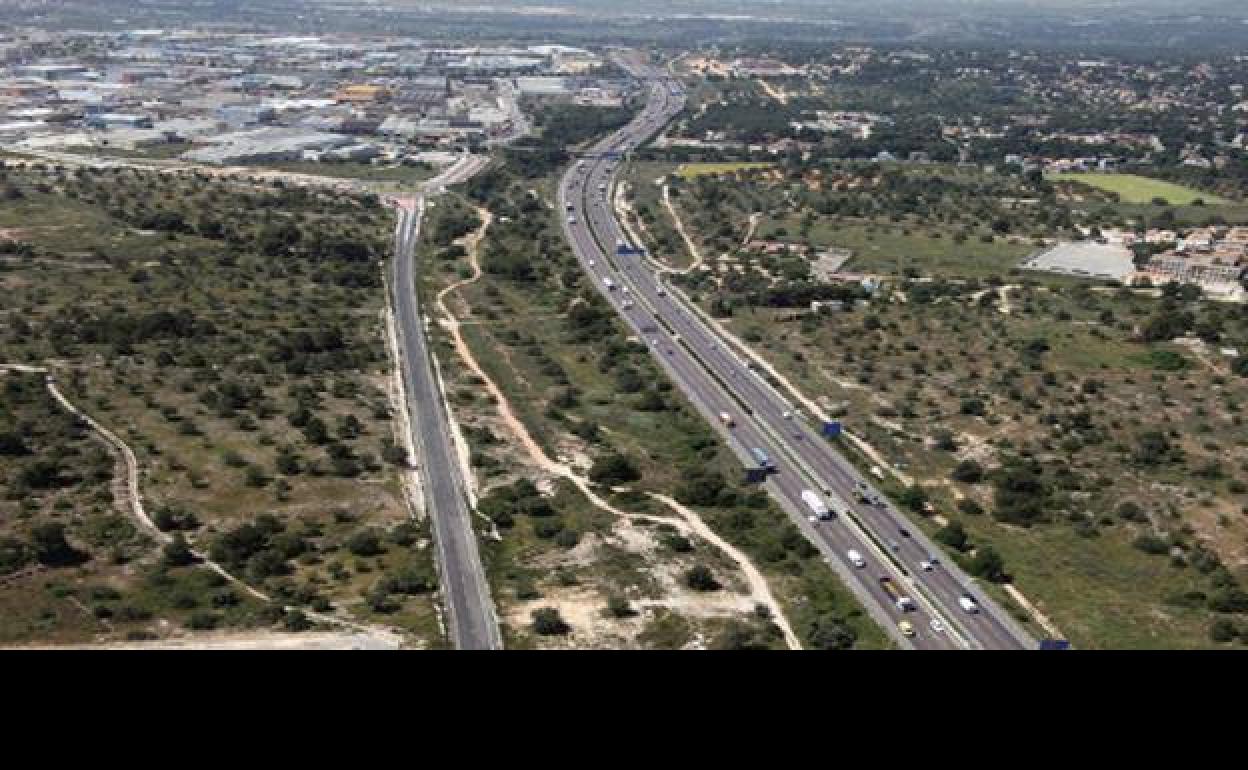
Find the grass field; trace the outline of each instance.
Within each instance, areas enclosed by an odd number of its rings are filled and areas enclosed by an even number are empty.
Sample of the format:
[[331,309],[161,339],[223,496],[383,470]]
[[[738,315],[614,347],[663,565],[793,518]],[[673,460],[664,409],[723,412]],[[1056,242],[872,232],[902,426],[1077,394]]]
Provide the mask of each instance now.
[[771,168],[776,164],[763,162],[723,162],[713,163],[695,163],[681,164],[676,171],[677,175],[686,180],[693,179],[700,176],[730,173],[745,170]]
[[[838,226],[828,223],[817,223],[802,240],[818,248],[838,247],[852,249],[855,255],[846,265],[845,270],[873,273],[899,274],[906,268],[917,269],[921,274],[948,277],[985,277],[992,274],[1004,275],[1024,257],[1036,249],[1029,243],[1010,243],[1004,238],[995,238],[992,243],[985,243],[976,236],[958,244],[948,232],[935,239],[927,229],[861,225]],[[800,233],[800,222],[795,218],[780,220],[765,218],[757,229],[758,237],[783,239],[795,237]]]
[[1123,202],[1139,204],[1149,203],[1155,198],[1162,198],[1170,205],[1188,205],[1199,198],[1209,205],[1225,205],[1233,202],[1213,194],[1163,181],[1131,174],[1069,173],[1064,173],[1053,176],[1054,181],[1073,181],[1106,191],[1118,194]]

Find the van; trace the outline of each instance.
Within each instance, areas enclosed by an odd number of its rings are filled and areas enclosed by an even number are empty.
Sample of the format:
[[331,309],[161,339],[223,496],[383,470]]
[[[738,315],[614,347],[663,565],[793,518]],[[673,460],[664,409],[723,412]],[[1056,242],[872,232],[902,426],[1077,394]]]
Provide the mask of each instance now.
[[866,566],[866,562],[862,556],[858,551],[852,549],[847,552],[847,558],[854,567],[858,568],[862,568]]

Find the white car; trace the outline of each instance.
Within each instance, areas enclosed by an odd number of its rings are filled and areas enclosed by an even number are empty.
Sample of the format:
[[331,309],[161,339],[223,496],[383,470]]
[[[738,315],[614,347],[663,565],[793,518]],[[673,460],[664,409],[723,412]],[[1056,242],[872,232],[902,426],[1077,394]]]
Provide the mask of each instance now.
[[864,568],[866,564],[865,560],[858,551],[852,549],[847,552],[847,558],[854,567],[859,568]]
[[787,420],[792,418],[792,413],[789,411],[784,411],[782,417]]
[[587,262],[590,267],[594,267],[596,264],[595,260],[591,259]]
[[958,602],[962,609],[968,613],[973,614],[977,613],[979,609],[978,605],[973,598],[968,595],[964,595],[959,598]]
[[945,627],[941,620],[937,618],[932,618],[929,625],[932,631],[936,633],[942,633],[945,631]]
[[922,561],[918,564],[922,570],[926,572],[930,572],[934,570],[933,564],[929,561]]

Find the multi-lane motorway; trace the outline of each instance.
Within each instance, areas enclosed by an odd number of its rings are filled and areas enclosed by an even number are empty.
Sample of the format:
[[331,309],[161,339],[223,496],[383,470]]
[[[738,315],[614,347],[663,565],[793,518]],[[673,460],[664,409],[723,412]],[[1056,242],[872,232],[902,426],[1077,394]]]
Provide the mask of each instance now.
[[[418,466],[422,476],[426,508],[431,519],[451,640],[457,649],[501,649],[503,644],[471,521],[471,511],[449,429],[449,418],[428,347],[413,276],[414,250],[425,205],[423,197],[390,200],[398,214],[393,275],[394,306],[400,349],[400,361]],[[484,166],[486,158],[467,155],[441,175],[427,183],[424,190],[434,194],[448,185],[463,181]]]
[[[776,466],[764,485],[855,592],[872,616],[904,647],[928,649],[1030,649],[1037,643],[997,606],[921,532],[881,496],[878,504],[863,502],[859,490],[865,485],[868,499],[879,494],[833,446],[694,312],[681,292],[666,285],[652,263],[638,253],[618,253],[617,244],[631,245],[610,210],[610,193],[620,153],[626,153],[656,133],[684,107],[684,93],[676,82],[635,59],[621,61],[648,89],[648,104],[634,121],[590,150],[565,175],[558,190],[565,232],[578,257],[604,296],[638,333],[672,379],[727,440],[744,463],[752,463],[751,450],[760,448]],[[839,515],[829,521],[811,521],[801,493],[808,490],[821,495]],[[913,609],[902,611],[881,582],[884,577],[913,602]],[[969,613],[959,602],[964,596],[973,598],[977,610]],[[716,418],[723,412],[733,417],[731,427]],[[903,620],[912,630],[912,636],[901,632]],[[934,559],[938,562],[928,570],[919,566]],[[857,551],[856,567],[847,554]]]

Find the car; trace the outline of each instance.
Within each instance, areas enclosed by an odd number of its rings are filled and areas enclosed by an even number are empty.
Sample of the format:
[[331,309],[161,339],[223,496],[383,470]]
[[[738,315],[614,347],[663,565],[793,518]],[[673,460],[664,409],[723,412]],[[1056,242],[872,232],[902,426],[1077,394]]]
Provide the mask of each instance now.
[[933,566],[931,562],[926,560],[919,563],[920,568],[924,571],[929,572],[933,571]]
[[596,264],[595,260],[591,259],[587,262],[590,267],[594,267]]
[[847,558],[852,565],[857,568],[864,568],[866,564],[865,560],[857,550],[851,549],[846,554]]
[[784,419],[788,420],[792,418],[792,412],[788,411],[784,411],[782,415]]
[[945,631],[945,627],[941,620],[937,618],[932,618],[929,625],[932,631],[936,633],[942,633]]
[[979,607],[976,601],[968,594],[963,594],[958,600],[959,604],[964,611],[970,614],[978,613]]
[[927,561],[931,563],[934,566],[941,564],[941,562],[937,556],[929,554]]
[[908,620],[903,620],[898,623],[899,629],[904,636],[909,638],[915,636],[915,631],[912,624]]
[[899,532],[901,536],[907,538],[911,537],[911,533],[907,529],[903,527],[899,527]]
[[890,540],[888,544],[890,549],[895,552],[899,551],[900,547],[899,543],[895,540]]

